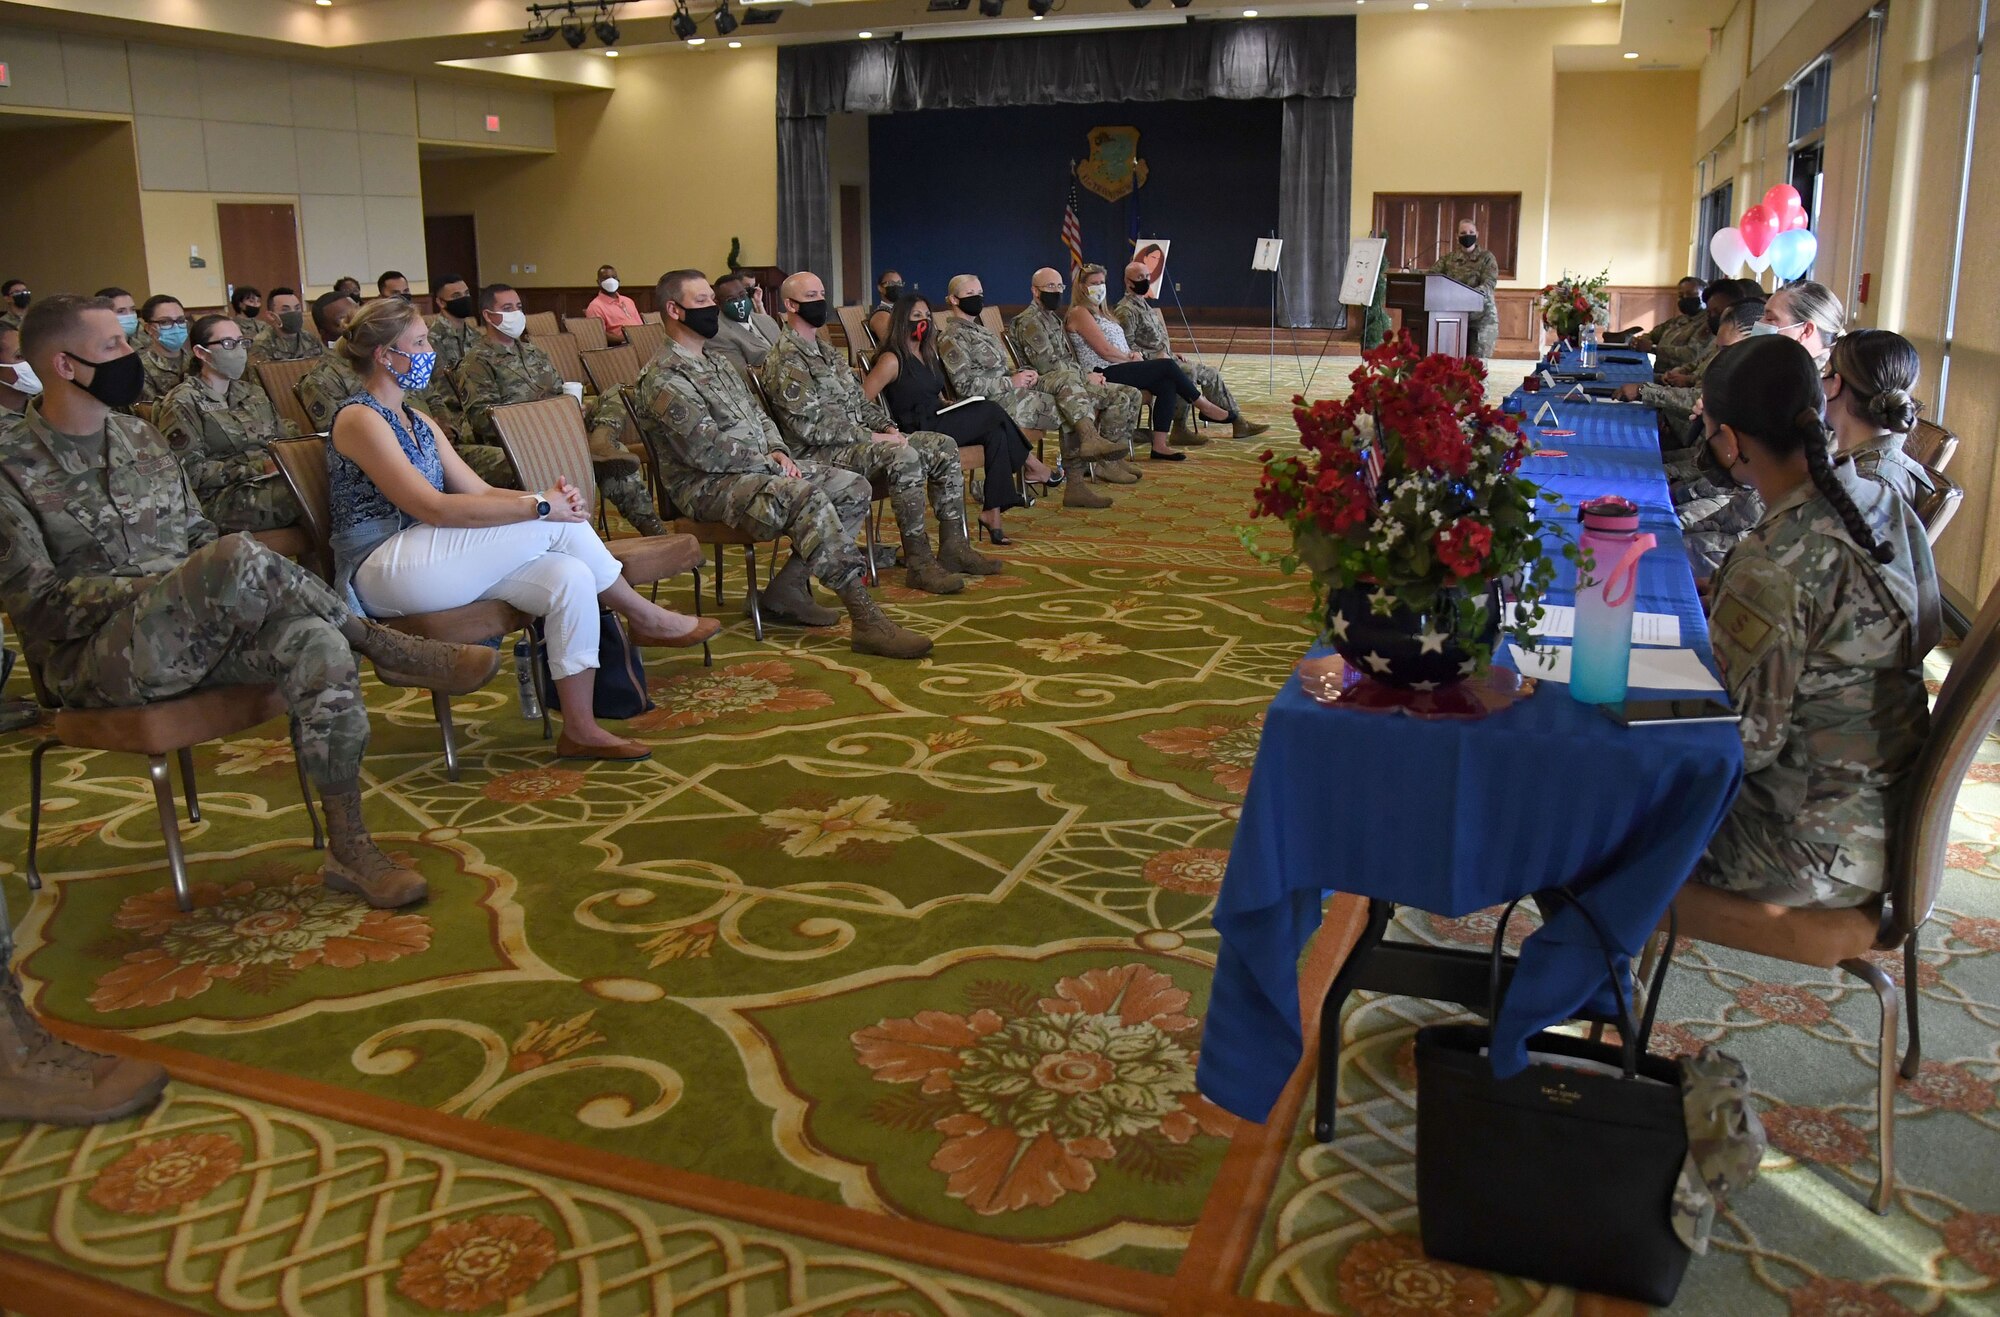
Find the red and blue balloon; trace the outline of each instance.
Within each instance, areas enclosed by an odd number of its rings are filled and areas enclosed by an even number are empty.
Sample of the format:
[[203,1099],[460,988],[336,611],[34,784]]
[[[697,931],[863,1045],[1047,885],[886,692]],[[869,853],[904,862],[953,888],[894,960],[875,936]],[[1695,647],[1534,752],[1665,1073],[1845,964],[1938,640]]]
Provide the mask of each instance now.
[[1786,183],[1773,186],[1760,201],[1746,209],[1736,226],[1718,230],[1710,240],[1710,255],[1725,275],[1748,268],[1760,275],[1769,268],[1783,281],[1796,279],[1812,266],[1817,253],[1817,240],[1808,228],[1810,220],[1797,189]]

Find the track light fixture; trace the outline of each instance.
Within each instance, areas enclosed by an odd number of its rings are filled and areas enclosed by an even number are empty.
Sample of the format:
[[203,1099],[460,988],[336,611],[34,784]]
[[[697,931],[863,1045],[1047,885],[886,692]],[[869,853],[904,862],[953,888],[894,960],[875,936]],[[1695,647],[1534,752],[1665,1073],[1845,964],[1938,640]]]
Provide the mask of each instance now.
[[[1028,6],[1032,15],[1037,18],[1042,18],[1047,16],[1053,6],[1053,0],[1029,0]],[[1191,4],[1191,0],[1185,1]]]
[[1152,0],[1128,0],[1132,8],[1137,9],[1143,9],[1149,5]]
[[587,31],[581,18],[572,11],[565,19],[560,29],[563,38],[572,50],[582,47],[587,38]]
[[1185,9],[1191,5],[1192,0],[1169,0],[1175,9]]
[[739,21],[729,6],[728,0],[721,0],[713,14],[713,22],[716,33],[720,36],[729,36],[738,29]]
[[[583,47],[592,33],[608,51],[622,39],[622,31],[616,19],[617,6],[631,0],[552,0],[548,3],[530,3],[525,7],[531,19],[521,37],[523,43],[547,43],[559,32],[572,51]],[[587,24],[579,8],[595,8],[594,18]],[[552,16],[560,16],[560,24],[552,23]]]
[[620,39],[622,34],[609,8],[599,6],[593,29],[600,43],[607,47],[615,46]]
[[1005,0],[979,0],[978,9],[982,16],[989,18],[1000,18],[1003,13]]
[[539,14],[535,14],[521,38],[524,43],[539,43],[551,40],[555,34],[547,19]]
[[672,24],[672,29],[677,38],[685,42],[696,36],[699,30],[696,22],[689,13],[684,0],[679,0]]

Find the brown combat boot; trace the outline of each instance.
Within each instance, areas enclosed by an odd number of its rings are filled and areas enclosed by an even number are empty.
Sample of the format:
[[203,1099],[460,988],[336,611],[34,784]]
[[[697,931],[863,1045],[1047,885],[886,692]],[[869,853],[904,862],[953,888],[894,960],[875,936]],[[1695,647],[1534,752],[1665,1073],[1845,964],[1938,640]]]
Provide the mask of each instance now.
[[360,895],[372,908],[393,909],[419,902],[428,896],[427,882],[419,873],[395,864],[375,844],[362,818],[359,784],[339,791],[321,791],[328,838],[327,858],[321,875],[327,889]]
[[498,648],[435,641],[399,632],[356,614],[341,630],[355,652],[372,660],[385,680],[398,685],[426,688],[449,695],[466,695],[483,687],[499,668],[500,656]]
[[1121,458],[1107,461],[1098,461],[1093,464],[1093,471],[1095,478],[1106,483],[1125,485],[1138,484],[1141,478],[1140,474]]
[[169,1079],[164,1069],[152,1063],[90,1051],[52,1036],[26,1007],[18,977],[0,965],[0,1122],[18,1121],[66,1125],[91,1125],[118,1119],[151,1107]]
[[934,556],[927,537],[920,532],[904,536],[905,582],[910,588],[934,594],[947,595],[961,592],[965,587],[964,579],[949,569]]
[[1244,438],[1255,437],[1266,433],[1270,428],[1268,424],[1250,422],[1239,412],[1231,417],[1232,429],[1232,438]]
[[852,619],[852,647],[853,652],[895,659],[918,659],[930,654],[934,643],[928,638],[899,626],[884,614],[858,577],[838,592]]
[[607,426],[596,426],[591,430],[588,441],[588,449],[594,472],[601,480],[627,474],[638,474],[641,468],[637,455],[618,441],[616,428]]
[[1064,485],[1063,506],[1067,508],[1084,509],[1102,509],[1111,507],[1114,501],[1084,480],[1079,469],[1073,469]]
[[810,576],[803,558],[794,553],[759,595],[760,612],[765,621],[814,628],[830,627],[838,623],[842,613],[817,603],[812,597]]
[[941,522],[938,561],[949,570],[966,575],[995,575],[1005,567],[1003,561],[979,554],[969,540],[962,517]]
[[1209,442],[1207,438],[1199,433],[1192,424],[1193,408],[1183,403],[1176,409],[1168,440],[1172,446],[1187,448],[1203,446]]
[[1092,420],[1080,420],[1073,427],[1077,442],[1077,455],[1086,460],[1094,460],[1121,456],[1127,451],[1127,447],[1105,439]]

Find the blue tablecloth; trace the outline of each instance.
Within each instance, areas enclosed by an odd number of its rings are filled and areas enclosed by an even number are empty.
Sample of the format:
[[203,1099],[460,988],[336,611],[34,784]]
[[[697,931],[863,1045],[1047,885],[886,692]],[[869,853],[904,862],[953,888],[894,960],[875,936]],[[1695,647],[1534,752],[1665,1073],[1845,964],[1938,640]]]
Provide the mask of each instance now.
[[[1330,889],[1458,917],[1557,884],[1576,891],[1628,958],[1636,956],[1730,806],[1742,776],[1741,739],[1729,723],[1622,729],[1551,682],[1522,704],[1478,722],[1440,722],[1322,707],[1304,694],[1294,677],[1271,704],[1214,919],[1221,938],[1198,1075],[1201,1092],[1238,1116],[1262,1121],[1303,1054],[1296,961],[1322,918],[1324,892]],[[1578,416],[1576,438],[1531,438],[1568,456],[1530,459],[1523,471],[1570,503],[1613,492],[1633,499],[1660,544],[1639,565],[1638,608],[1680,617],[1683,643],[1708,658],[1707,630],[1661,470],[1650,407],[1602,407]],[[1599,945],[1581,917],[1565,907],[1526,942],[1494,1036],[1495,1069],[1510,1074],[1525,1062],[1524,1042],[1533,1031],[1611,1001]],[[1571,602],[1575,577],[1567,563],[1549,602]]]

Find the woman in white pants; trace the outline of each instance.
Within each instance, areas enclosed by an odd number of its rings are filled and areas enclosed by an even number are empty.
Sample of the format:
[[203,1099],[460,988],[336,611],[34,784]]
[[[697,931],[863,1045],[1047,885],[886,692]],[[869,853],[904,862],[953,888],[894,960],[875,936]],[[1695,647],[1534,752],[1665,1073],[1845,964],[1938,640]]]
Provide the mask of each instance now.
[[622,579],[619,564],[589,526],[589,513],[578,490],[566,480],[541,494],[494,490],[471,471],[425,414],[406,405],[405,391],[425,388],[435,364],[426,324],[409,303],[393,298],[372,302],[349,318],[341,347],[364,387],[336,411],[328,453],[336,588],[369,616],[388,618],[460,607],[478,600],[498,599],[543,619],[547,652],[564,726],[556,747],[562,758],[622,760],[645,759],[651,750],[603,729],[592,714],[601,604],[625,617],[633,644],[678,647],[698,644],[719,629],[714,619],[692,619],[652,604]]

